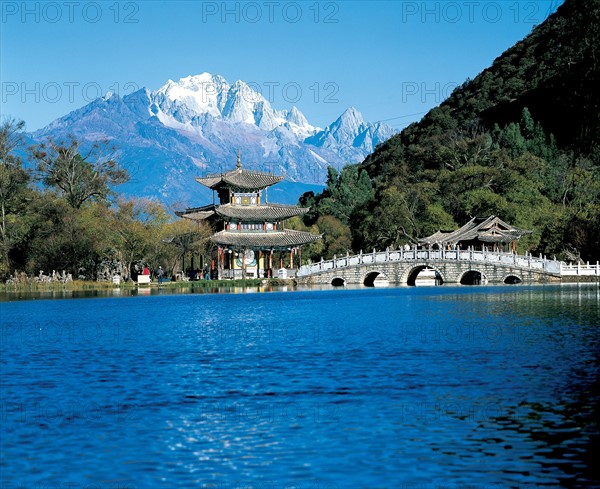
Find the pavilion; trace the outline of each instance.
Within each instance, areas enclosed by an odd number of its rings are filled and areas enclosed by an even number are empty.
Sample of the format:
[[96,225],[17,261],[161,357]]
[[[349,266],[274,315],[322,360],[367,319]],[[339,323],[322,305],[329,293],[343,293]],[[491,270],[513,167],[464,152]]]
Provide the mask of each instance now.
[[489,248],[495,250],[515,251],[515,243],[522,237],[532,233],[532,231],[524,230],[508,224],[496,216],[491,216],[486,218],[478,217],[473,218],[463,226],[457,230],[449,232],[437,232],[430,236],[419,240],[420,245],[436,246],[440,248],[449,247],[466,249],[470,247],[475,248]]
[[[268,173],[248,170],[242,167],[239,151],[235,169],[222,173],[213,174],[197,178],[196,181],[212,190],[217,194],[219,203],[189,209],[176,213],[180,217],[197,221],[207,220],[218,230],[210,239],[217,247],[216,261],[218,278],[273,277],[273,256],[275,252],[289,254],[289,266],[293,269],[295,255],[301,261],[300,249],[302,245],[318,240],[323,236],[285,228],[285,220],[305,213],[310,209],[292,205],[272,204],[267,202],[267,188],[281,181],[283,177]],[[284,262],[280,257],[279,269]],[[212,266],[214,272],[215,264],[213,259]]]

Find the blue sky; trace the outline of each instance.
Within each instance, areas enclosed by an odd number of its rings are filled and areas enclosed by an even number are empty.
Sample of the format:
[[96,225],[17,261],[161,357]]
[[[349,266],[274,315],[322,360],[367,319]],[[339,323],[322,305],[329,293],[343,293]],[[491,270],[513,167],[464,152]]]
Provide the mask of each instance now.
[[442,101],[454,88],[490,65],[497,56],[524,37],[560,5],[563,0],[368,1],[255,1],[244,2],[201,1],[72,1],[27,2],[1,0],[0,46],[1,114],[25,120],[28,131],[36,129],[110,91],[123,95],[145,86],[154,91],[167,81],[207,71],[224,76],[230,84],[239,79],[258,87],[275,108],[284,109],[296,105],[313,125],[326,126],[346,108],[354,105],[370,121],[384,120],[399,130]]

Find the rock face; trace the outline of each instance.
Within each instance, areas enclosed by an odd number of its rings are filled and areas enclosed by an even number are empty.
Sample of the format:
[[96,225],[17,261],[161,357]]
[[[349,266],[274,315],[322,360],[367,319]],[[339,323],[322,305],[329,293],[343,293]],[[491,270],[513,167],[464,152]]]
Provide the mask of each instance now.
[[277,110],[259,93],[241,80],[231,85],[221,76],[204,73],[167,83],[154,92],[145,88],[123,97],[110,93],[30,134],[31,139],[39,141],[49,136],[58,140],[72,135],[85,143],[108,139],[119,149],[119,158],[130,172],[132,181],[119,189],[126,194],[156,197],[169,204],[186,205],[207,197],[192,179],[197,176],[226,169],[236,161],[236,152],[240,149],[244,166],[253,169],[285,174],[289,181],[320,185],[325,182],[327,166],[361,162],[381,142],[393,135],[394,131],[387,125],[367,123],[355,108],[348,109],[335,121],[324,129],[313,126],[296,107],[286,110]]

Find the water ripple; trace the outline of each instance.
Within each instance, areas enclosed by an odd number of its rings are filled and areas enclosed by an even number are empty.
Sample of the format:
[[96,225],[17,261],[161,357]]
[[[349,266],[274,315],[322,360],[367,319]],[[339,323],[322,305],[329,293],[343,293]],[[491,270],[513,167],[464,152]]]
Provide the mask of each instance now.
[[67,301],[38,300],[2,302],[0,363],[2,396],[1,479],[3,486],[33,487],[37,484],[95,484],[99,487],[199,487],[203,489],[321,489],[400,488],[437,489],[448,486],[478,488],[599,487],[600,477],[592,454],[599,448],[600,378],[600,293],[598,287],[467,288],[356,290],[224,295],[176,295]]

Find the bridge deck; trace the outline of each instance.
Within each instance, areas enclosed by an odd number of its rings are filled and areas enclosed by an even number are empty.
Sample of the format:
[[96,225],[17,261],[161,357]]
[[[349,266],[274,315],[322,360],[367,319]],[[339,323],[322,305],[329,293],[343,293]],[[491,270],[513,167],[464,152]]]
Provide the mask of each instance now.
[[337,258],[308,265],[303,265],[298,271],[298,278],[307,277],[335,270],[389,263],[407,263],[426,262],[432,264],[451,261],[462,263],[468,262],[479,263],[500,267],[517,268],[556,277],[577,276],[600,276],[600,266],[597,262],[596,265],[569,265],[564,262],[547,258],[543,256],[535,257],[530,254],[520,255],[510,252],[499,252],[468,250],[436,250],[420,248],[413,248],[409,250],[403,250],[365,253]]

